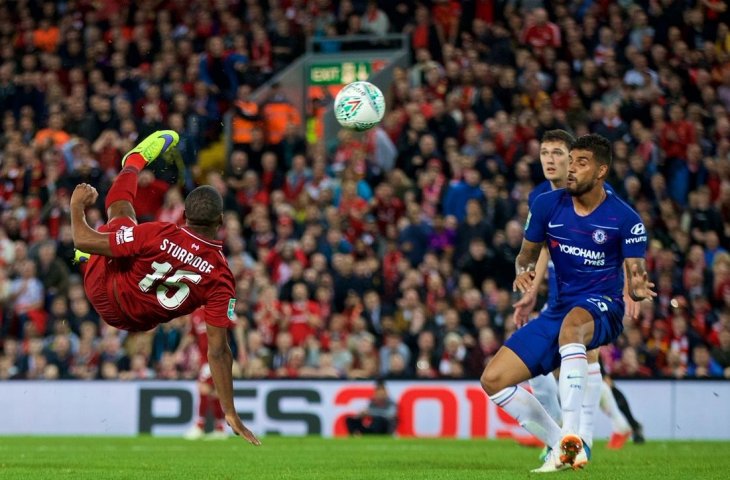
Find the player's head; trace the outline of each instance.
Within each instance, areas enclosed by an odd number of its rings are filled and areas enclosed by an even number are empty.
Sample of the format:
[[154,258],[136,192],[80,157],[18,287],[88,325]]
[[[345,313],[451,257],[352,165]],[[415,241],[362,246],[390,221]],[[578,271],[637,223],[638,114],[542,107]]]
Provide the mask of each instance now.
[[541,140],[540,147],[540,160],[545,178],[552,183],[558,186],[563,186],[568,174],[568,167],[569,153],[575,140],[573,136],[565,130],[556,129],[545,132]]
[[196,188],[187,195],[185,202],[185,211],[184,213],[186,221],[189,226],[205,228],[217,228],[222,224],[223,218],[223,201],[219,192],[213,187],[209,185],[204,185]]
[[612,160],[611,145],[607,139],[599,135],[589,134],[580,137],[575,141],[570,151],[568,174],[566,189],[572,196],[579,196],[590,191],[605,180],[608,174]]

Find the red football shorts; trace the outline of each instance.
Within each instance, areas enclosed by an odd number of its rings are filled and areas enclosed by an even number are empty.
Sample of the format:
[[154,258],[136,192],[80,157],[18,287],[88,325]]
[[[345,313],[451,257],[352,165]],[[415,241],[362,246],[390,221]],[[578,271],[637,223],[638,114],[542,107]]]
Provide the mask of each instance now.
[[[124,316],[113,294],[112,274],[117,267],[118,260],[113,258],[99,255],[91,255],[84,271],[84,286],[88,299],[96,311],[106,323],[116,328],[127,330],[138,330]],[[124,226],[131,227],[136,225],[135,221],[128,217],[117,217],[97,230],[103,233],[116,231]]]

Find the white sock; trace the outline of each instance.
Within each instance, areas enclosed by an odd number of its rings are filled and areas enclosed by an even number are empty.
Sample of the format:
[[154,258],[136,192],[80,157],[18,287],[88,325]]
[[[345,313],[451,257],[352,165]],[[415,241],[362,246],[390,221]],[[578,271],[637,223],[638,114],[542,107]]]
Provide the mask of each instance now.
[[559,388],[563,422],[562,427],[563,435],[578,433],[580,420],[581,407],[587,383],[587,366],[586,348],[583,344],[571,343],[560,347],[561,361],[561,366],[559,382]]
[[526,390],[517,386],[505,388],[489,398],[505,410],[509,414],[518,421],[520,425],[547,445],[550,446],[557,444],[560,440],[561,436],[560,428],[548,414],[537,399]]
[[594,425],[594,419],[601,396],[602,383],[603,385],[599,362],[588,364],[587,371],[587,379],[585,392],[581,408],[580,419],[579,434],[583,441],[590,447],[592,447],[593,436],[595,428]]
[[612,424],[612,428],[614,432],[624,433],[630,431],[631,428],[626,418],[620,410],[615,399],[610,387],[605,382],[601,382],[600,408],[610,417]]
[[560,406],[557,381],[553,375],[551,373],[544,375],[540,375],[529,380],[530,385],[534,395],[552,418],[559,426],[562,422],[562,414]]

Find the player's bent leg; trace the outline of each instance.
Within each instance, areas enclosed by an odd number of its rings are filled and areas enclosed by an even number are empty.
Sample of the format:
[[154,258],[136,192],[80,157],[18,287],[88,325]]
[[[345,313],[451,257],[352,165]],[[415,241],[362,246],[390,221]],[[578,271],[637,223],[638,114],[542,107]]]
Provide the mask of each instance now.
[[85,264],[89,261],[90,257],[90,254],[82,251],[75,248],[74,251],[74,256],[73,263],[77,265],[81,265]]
[[561,360],[559,387],[563,418],[562,437],[560,444],[562,462],[574,465],[576,458],[582,451],[583,443],[578,434],[580,425],[580,417],[587,381],[588,363],[586,353],[586,344],[592,340],[594,331],[594,319],[589,311],[581,307],[574,307],[567,314],[561,327],[559,339]]
[[[562,423],[562,412],[560,407],[557,380],[553,373],[549,373],[536,376],[529,380],[529,384],[533,394],[559,427]],[[539,455],[539,460],[544,463],[550,452],[550,446],[545,445]]]
[[586,356],[585,350],[585,346],[589,344],[593,337],[595,326],[595,322],[594,318],[590,312],[584,308],[580,307],[575,307],[569,311],[564,320],[560,330],[559,343],[560,346],[573,343],[577,343],[584,346],[584,351],[583,356]]
[[535,376],[528,381],[534,395],[552,418],[559,426],[562,422],[562,414],[559,399],[557,381],[551,372],[547,374]]
[[531,470],[532,473],[552,473],[572,468],[571,466],[562,462],[560,459],[560,454],[558,449],[548,448],[543,465],[536,469]]
[[138,144],[124,156],[121,163],[123,167],[129,166],[136,163],[135,154],[138,154],[144,162],[138,169],[140,170],[145,166],[151,163],[160,156],[176,146],[179,141],[179,136],[175,131],[169,130],[159,130],[148,136]]
[[513,417],[519,424],[545,444],[550,445],[554,443],[559,439],[560,433],[559,427],[533,395],[518,385],[530,378],[532,373],[523,360],[513,351],[509,347],[503,346],[487,366],[481,378],[481,384],[485,391],[495,403]]
[[598,362],[599,353],[599,349],[594,349],[587,352],[587,358],[588,364],[587,373],[586,388],[581,407],[579,429],[579,435],[585,446],[578,455],[574,463],[574,467],[582,468],[587,464],[590,459],[590,449],[593,444],[593,436],[595,429],[595,416],[599,406],[603,381],[602,380],[600,365]]
[[485,368],[480,380],[482,387],[489,396],[494,395],[508,387],[516,385],[525,381],[533,376],[523,360],[513,351],[507,347],[501,347],[495,356]]
[[126,154],[122,160],[122,171],[115,179],[106,197],[105,205],[109,221],[120,217],[132,218],[136,223],[136,214],[132,205],[137,191],[138,174],[141,170],[177,144],[179,140],[178,134],[170,130],[162,130],[151,134]]
[[136,225],[137,222],[136,213],[133,206],[130,202],[122,200],[118,200],[110,204],[107,208],[107,217],[110,222],[117,219],[122,218],[128,218],[132,220]]

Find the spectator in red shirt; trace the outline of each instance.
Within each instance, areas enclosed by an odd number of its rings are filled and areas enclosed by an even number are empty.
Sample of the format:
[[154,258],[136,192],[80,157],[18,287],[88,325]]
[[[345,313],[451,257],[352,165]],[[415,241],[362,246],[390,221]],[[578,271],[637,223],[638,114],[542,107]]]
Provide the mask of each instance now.
[[675,104],[670,107],[669,114],[669,121],[663,126],[660,136],[660,146],[664,150],[666,158],[665,173],[670,180],[669,190],[672,197],[682,205],[686,205],[687,186],[689,179],[689,172],[687,164],[687,146],[696,142],[696,132],[693,123],[685,119],[684,109],[679,105]]
[[156,221],[174,223],[179,225],[183,225],[184,203],[184,199],[178,187],[172,187],[165,194],[163,204],[156,216]]
[[282,320],[282,326],[285,326],[291,334],[293,345],[298,346],[303,344],[310,335],[315,335],[318,328],[322,327],[320,317],[319,306],[316,302],[309,299],[309,292],[306,283],[302,282],[295,285],[292,290],[292,301],[283,305],[282,308],[283,315]]
[[144,170],[140,172],[138,181],[137,192],[133,205],[140,223],[154,220],[163,205],[166,192],[170,189],[170,184],[161,180],[155,178],[154,174],[149,170]]
[[648,367],[639,363],[638,356],[635,348],[631,347],[628,347],[623,350],[620,365],[616,372],[616,376],[621,376],[637,378],[644,378],[651,377],[652,373]]
[[277,292],[276,287],[272,285],[268,285],[263,288],[259,296],[258,302],[255,304],[253,316],[257,331],[260,333],[262,343],[269,347],[273,347],[275,339],[278,333],[280,323],[282,319],[282,308],[281,304],[277,298]]
[[312,179],[312,174],[311,170],[307,165],[307,158],[303,155],[297,155],[293,157],[292,166],[286,176],[284,186],[284,193],[289,201],[293,201],[298,198],[304,189],[305,185]]
[[577,93],[573,87],[570,77],[566,75],[562,75],[557,78],[556,85],[556,89],[551,96],[551,102],[554,109],[568,112],[570,107],[571,99],[577,96]]
[[543,8],[537,8],[532,12],[533,21],[527,25],[522,35],[522,43],[529,45],[533,50],[538,58],[542,58],[544,49],[550,47],[555,48],[559,48],[562,44],[560,28],[557,25],[549,21],[547,11]]
[[167,102],[162,99],[160,87],[151,83],[145,92],[144,97],[138,100],[135,104],[135,114],[139,117],[143,117],[146,109],[150,108],[151,106],[155,106],[161,115],[163,120],[167,118],[168,108]]

